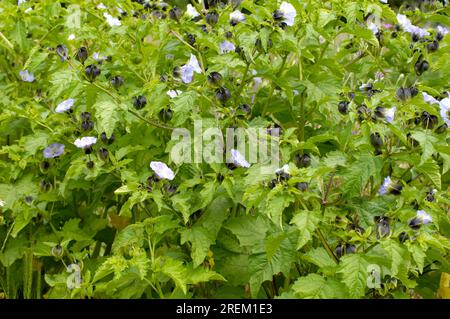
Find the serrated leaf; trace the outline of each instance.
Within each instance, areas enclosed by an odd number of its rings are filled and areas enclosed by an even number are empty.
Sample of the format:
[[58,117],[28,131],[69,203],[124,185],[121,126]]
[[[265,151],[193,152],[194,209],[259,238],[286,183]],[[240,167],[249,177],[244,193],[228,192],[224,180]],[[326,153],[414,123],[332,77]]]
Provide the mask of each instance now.
[[119,119],[119,115],[120,107],[112,98],[105,94],[103,94],[98,97],[96,102],[93,107],[96,110],[95,115],[98,120],[98,124],[100,132],[105,132],[108,138],[110,138],[115,128],[116,124]]
[[298,242],[297,245],[297,249],[301,249],[305,244],[309,242],[312,238],[313,233],[320,221],[320,212],[316,211],[300,211],[293,217],[290,223],[295,225],[299,232]]
[[349,294],[351,298],[359,298],[365,295],[367,284],[367,279],[368,275],[367,271],[367,267],[369,264],[362,255],[358,254],[352,254],[341,257],[340,269],[338,272],[342,274],[342,282],[347,286],[349,290]]
[[194,225],[192,228],[183,230],[181,233],[181,245],[189,241],[192,245],[192,249],[191,254],[194,266],[198,266],[202,263],[208,252],[210,246],[216,241],[217,235],[222,225],[228,214],[228,210],[231,206],[231,202],[228,198],[222,197],[217,197],[209,206],[198,221]]

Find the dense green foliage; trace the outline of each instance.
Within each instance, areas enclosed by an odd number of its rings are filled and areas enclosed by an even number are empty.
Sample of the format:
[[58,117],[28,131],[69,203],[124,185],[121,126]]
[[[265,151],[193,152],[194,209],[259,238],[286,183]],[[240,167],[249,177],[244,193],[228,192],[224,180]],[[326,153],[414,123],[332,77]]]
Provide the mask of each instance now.
[[[185,14],[187,1],[169,1],[165,7],[155,1],[107,0],[75,0],[29,0],[19,4],[14,0],[2,0],[0,6],[0,203],[0,296],[6,298],[432,298],[449,296],[446,278],[450,272],[449,258],[450,156],[447,112],[444,105],[449,89],[450,36],[436,30],[450,26],[449,10],[444,1],[422,1],[421,5],[385,4],[377,0],[287,0],[297,12],[292,26],[283,22],[282,1],[211,1],[207,10],[200,1],[191,1],[200,15],[194,19]],[[280,166],[289,165],[281,174],[262,169],[265,163],[232,169],[224,163],[176,163],[170,159],[172,128],[181,127],[192,131],[194,120],[202,119],[204,127],[280,128]],[[163,161],[175,172],[175,179],[157,179],[149,165],[153,161]],[[192,54],[200,65],[191,82],[179,79]],[[76,147],[75,139],[88,136],[98,139],[87,151]],[[405,14],[413,25],[420,26],[423,37],[407,30],[413,26],[398,21],[397,13]],[[241,10],[246,20],[229,22],[231,12]],[[235,45],[228,53],[220,48],[225,40]],[[55,112],[75,99],[70,112]],[[166,93],[170,90],[182,91],[172,98]],[[426,103],[423,92],[435,99]]]

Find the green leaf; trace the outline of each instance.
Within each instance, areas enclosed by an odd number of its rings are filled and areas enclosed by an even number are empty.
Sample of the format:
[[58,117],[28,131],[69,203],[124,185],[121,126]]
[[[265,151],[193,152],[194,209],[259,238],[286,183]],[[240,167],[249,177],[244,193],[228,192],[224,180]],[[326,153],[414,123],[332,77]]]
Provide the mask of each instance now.
[[320,220],[320,211],[300,211],[293,217],[290,223],[295,224],[299,232],[298,242],[297,245],[297,249],[301,249],[305,244],[309,242],[312,238],[313,233],[319,224]]
[[269,229],[266,225],[262,217],[256,216],[246,215],[248,216],[242,216],[229,219],[224,226],[224,227],[232,232],[238,239],[241,246],[246,246],[253,247],[261,243],[266,237],[266,233]]
[[194,266],[198,266],[202,263],[208,252],[211,245],[215,243],[219,231],[222,226],[223,221],[227,218],[229,208],[231,208],[231,202],[228,198],[220,196],[216,198],[208,207],[201,217],[194,225],[192,228],[181,231],[181,245],[189,241],[192,245],[192,249],[191,254]]
[[108,138],[110,138],[115,128],[116,124],[119,119],[119,114],[120,108],[118,104],[109,96],[105,94],[101,94],[97,99],[97,100],[93,107],[95,110],[96,117],[98,120],[98,124],[100,132],[105,132]]
[[432,154],[435,152],[434,145],[437,141],[437,139],[428,132],[426,130],[425,132],[421,131],[416,131],[411,134],[412,138],[413,138],[418,141],[422,149],[421,163],[423,163],[430,158],[431,158]]
[[368,182],[370,177],[374,177],[375,181],[373,182],[378,185],[379,179],[379,174],[381,170],[381,159],[372,155],[368,153],[363,153],[345,172],[343,176],[344,180],[344,184],[342,188],[342,191],[345,197],[361,196],[361,192]]
[[343,284],[331,279],[327,279],[319,275],[315,274],[310,274],[306,276],[298,278],[292,287],[293,292],[298,298],[313,299],[321,299],[344,298],[347,294],[347,289],[344,284]]
[[280,187],[275,187],[269,194],[267,199],[266,208],[266,213],[273,223],[279,225],[281,229],[283,226],[283,213],[284,209],[290,205],[294,201],[294,197],[290,194],[282,191],[284,190]]
[[155,260],[153,267],[153,271],[157,272],[161,272],[166,275],[174,281],[177,287],[181,289],[185,295],[187,292],[187,286],[189,279],[187,275],[187,269],[183,262],[169,257],[160,257]]
[[441,181],[440,168],[438,164],[433,160],[429,159],[417,167],[417,171],[426,175],[439,191],[441,188]]
[[194,111],[197,106],[196,103],[197,97],[197,93],[194,91],[190,91],[184,93],[173,99],[173,108],[174,116],[172,122],[174,126],[179,126],[183,124],[190,116]]
[[338,272],[342,274],[342,282],[347,286],[349,290],[349,294],[351,298],[359,298],[365,295],[367,284],[367,279],[368,275],[367,271],[367,267],[369,264],[362,255],[358,254],[349,254],[351,255],[346,255],[341,258],[340,269]]

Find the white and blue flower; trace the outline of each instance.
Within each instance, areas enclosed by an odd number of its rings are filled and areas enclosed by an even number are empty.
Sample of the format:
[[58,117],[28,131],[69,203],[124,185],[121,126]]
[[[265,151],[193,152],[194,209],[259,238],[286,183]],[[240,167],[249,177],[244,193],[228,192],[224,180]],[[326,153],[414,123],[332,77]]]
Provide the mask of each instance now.
[[65,145],[58,143],[53,143],[44,149],[43,153],[43,157],[47,159],[58,157],[64,154]]
[[83,149],[87,149],[96,144],[97,140],[97,138],[95,137],[81,137],[83,138],[79,138],[74,141],[74,145],[79,148]]
[[232,43],[228,41],[224,41],[220,43],[220,53],[223,54],[230,52],[233,52],[235,49],[235,45]]
[[386,195],[389,191],[390,188],[393,183],[390,177],[391,176],[387,176],[384,180],[378,192],[380,196],[381,195]]
[[103,15],[106,19],[106,21],[111,27],[116,26],[120,26],[121,24],[120,20],[110,15],[110,14],[106,12],[105,11]]
[[33,82],[35,81],[35,77],[34,77],[33,73],[32,73],[27,70],[23,70],[19,72],[20,78],[21,76],[22,81],[27,82]]
[[190,4],[188,4],[186,8],[186,10],[185,14],[190,18],[195,18],[199,16],[200,15],[198,11]]
[[426,93],[427,92],[422,92],[423,97],[424,101],[430,104],[434,104],[435,103],[439,104],[439,101],[432,96]]
[[233,25],[235,25],[246,20],[245,16],[241,11],[237,10],[236,10],[231,13],[230,14],[230,23]]
[[423,210],[419,210],[415,213],[417,213],[416,218],[419,218],[422,222],[422,223],[426,225],[427,224],[432,222],[433,221],[432,217]]
[[283,22],[288,26],[292,26],[294,25],[294,21],[297,14],[295,9],[293,5],[289,3],[285,2],[282,2],[278,11],[281,13],[284,19]]
[[450,126],[450,98],[448,97],[443,99],[439,102],[440,110],[440,114],[445,123],[449,126]]
[[168,167],[165,163],[156,161],[152,161],[150,164],[151,169],[154,171],[158,178],[163,179],[173,180],[175,176],[174,172]]
[[396,109],[398,109],[395,107],[391,107],[393,108],[385,109],[384,114],[384,116],[386,120],[388,123],[392,123],[394,121]]
[[197,73],[201,73],[202,71],[200,67],[197,59],[195,55],[191,54],[190,58],[187,64],[183,65],[180,69],[181,78],[183,82],[187,84],[188,83],[192,82],[194,74],[194,72]]
[[232,149],[231,152],[231,157],[232,163],[238,167],[250,168],[250,165],[246,160],[244,156],[237,150],[236,149]]
[[178,96],[183,93],[182,91],[178,90],[169,90],[168,92],[167,90],[167,94],[170,98],[174,98]]
[[58,104],[55,110],[56,113],[63,113],[69,111],[73,106],[76,100],[72,98],[70,98]]

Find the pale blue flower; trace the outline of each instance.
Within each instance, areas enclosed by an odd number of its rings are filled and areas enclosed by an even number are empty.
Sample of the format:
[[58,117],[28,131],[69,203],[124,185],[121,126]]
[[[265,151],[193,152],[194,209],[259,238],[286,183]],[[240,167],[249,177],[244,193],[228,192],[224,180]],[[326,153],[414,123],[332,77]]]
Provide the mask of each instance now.
[[75,140],[74,143],[75,146],[82,149],[86,149],[90,147],[96,143],[97,142],[97,138],[93,137],[83,137]]
[[378,27],[375,23],[371,22],[369,22],[367,26],[369,30],[371,30],[373,34],[377,34],[379,31]]
[[232,43],[228,41],[224,41],[220,43],[220,53],[222,54],[230,52],[233,52],[235,49],[235,45]]
[[164,179],[173,180],[175,176],[174,172],[164,163],[162,162],[153,161],[149,164],[151,168],[160,179]]
[[230,15],[230,22],[232,25],[236,25],[237,23],[245,21],[245,16],[241,11],[237,10],[234,10]]
[[290,174],[290,171],[289,166],[290,165],[286,164],[284,166],[278,169],[276,169],[275,173],[278,174],[287,173],[285,174]]
[[115,18],[108,13],[106,12],[104,12],[103,16],[105,17],[107,22],[111,27],[116,26],[120,26],[121,24],[120,20],[116,18]]
[[403,29],[404,31],[409,33],[418,35],[420,37],[428,36],[429,32],[424,29],[421,29],[420,27],[413,25],[410,21],[405,15],[401,14],[397,14],[397,19],[399,24]]
[[27,82],[33,82],[35,81],[35,77],[34,77],[33,73],[32,73],[27,70],[23,70],[19,72],[20,78],[21,76],[22,81]]
[[448,126],[450,126],[450,97],[449,99],[448,97],[443,99],[439,102],[440,110],[440,114],[443,119]]
[[197,59],[195,55],[191,54],[190,60],[189,60],[187,64],[184,65],[180,68],[181,78],[184,83],[188,83],[192,82],[193,77],[194,73],[201,73],[202,71],[200,67]]
[[231,152],[231,157],[232,163],[238,167],[242,167],[249,168],[250,166],[250,165],[237,149],[232,149]]
[[188,4],[186,8],[186,10],[185,14],[190,18],[195,18],[199,16],[200,15],[196,9],[190,4]]
[[58,104],[55,110],[56,113],[63,113],[68,111],[73,107],[74,103],[76,100],[72,98],[70,98]]
[[449,31],[448,30],[446,27],[438,26],[437,29],[437,33],[441,35],[442,38],[445,37],[446,33],[447,35]]
[[287,25],[289,26],[293,26],[294,25],[294,21],[297,14],[295,9],[292,4],[286,2],[282,2],[282,3],[279,9],[279,12],[282,13],[282,14],[284,18],[283,22]]
[[388,123],[392,123],[393,122],[395,117],[396,107],[393,107],[389,109],[385,109],[384,114],[385,118]]
[[417,213],[416,217],[420,219],[424,225],[425,225],[432,222],[432,217],[423,210],[418,210]]
[[168,92],[167,90],[167,94],[170,98],[174,98],[178,96],[183,93],[182,91],[178,90],[169,90]]
[[430,104],[434,104],[435,103],[439,104],[439,101],[432,96],[426,93],[427,92],[422,92],[423,97],[424,101]]
[[386,195],[388,193],[389,189],[392,184],[392,181],[390,177],[391,176],[387,176],[384,180],[378,192],[380,196],[381,195]]
[[57,143],[53,143],[44,149],[43,153],[43,157],[47,159],[58,157],[64,154],[65,145]]

